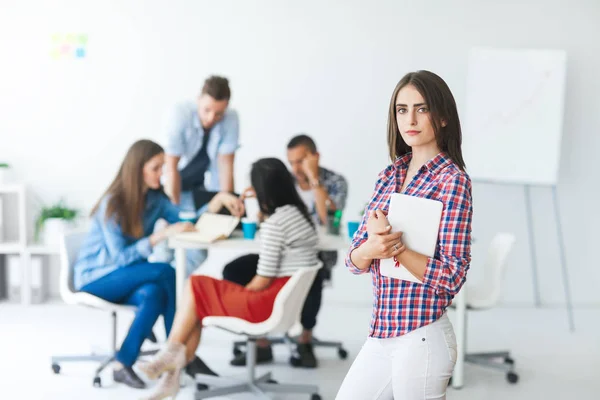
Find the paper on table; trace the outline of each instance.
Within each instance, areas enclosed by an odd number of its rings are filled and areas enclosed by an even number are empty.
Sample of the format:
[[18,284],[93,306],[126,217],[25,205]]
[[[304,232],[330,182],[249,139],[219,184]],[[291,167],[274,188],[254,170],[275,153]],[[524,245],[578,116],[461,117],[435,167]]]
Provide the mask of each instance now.
[[211,243],[218,240],[228,238],[240,222],[240,218],[233,216],[209,213],[203,213],[200,217],[195,226],[197,230],[196,232],[186,232],[176,235],[176,238],[191,241],[205,243]]

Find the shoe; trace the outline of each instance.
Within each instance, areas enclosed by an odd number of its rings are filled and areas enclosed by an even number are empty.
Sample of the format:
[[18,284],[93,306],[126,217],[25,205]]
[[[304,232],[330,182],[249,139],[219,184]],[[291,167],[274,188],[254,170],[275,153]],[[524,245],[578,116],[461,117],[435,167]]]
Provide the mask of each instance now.
[[134,388],[138,389],[142,389],[146,388],[146,383],[135,373],[131,367],[125,367],[117,370],[113,370],[113,380],[116,382],[123,383],[128,386]]
[[147,338],[151,343],[157,343],[157,338],[153,331],[152,330]]
[[218,374],[211,370],[200,358],[196,356],[185,368],[185,371],[190,377],[195,378],[195,375],[200,374],[205,375],[218,376]]
[[139,368],[150,380],[155,380],[164,372],[182,369],[185,365],[185,346],[178,343],[168,343],[166,347],[161,350],[153,357],[151,361],[140,361]]
[[296,352],[293,357],[298,360],[292,365],[307,368],[316,368],[318,363],[313,351],[313,347],[312,343],[298,343],[296,348]]
[[[257,358],[256,360],[256,364],[263,364],[273,362],[273,357],[272,348],[270,345],[266,347],[262,347],[258,346],[256,348],[256,354]],[[246,353],[242,352],[229,363],[233,366],[246,366]]]
[[175,399],[179,391],[180,387],[180,368],[175,370],[169,371],[162,377],[153,394],[149,397],[144,398],[144,400],[162,400],[168,398]]

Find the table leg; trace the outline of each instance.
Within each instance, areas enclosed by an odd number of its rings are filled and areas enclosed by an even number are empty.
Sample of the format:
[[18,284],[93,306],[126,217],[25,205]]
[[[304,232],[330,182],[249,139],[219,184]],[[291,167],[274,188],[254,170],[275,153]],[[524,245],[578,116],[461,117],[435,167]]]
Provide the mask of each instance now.
[[176,280],[176,304],[179,305],[182,299],[183,291],[185,283],[186,275],[186,256],[185,249],[181,247],[176,247],[174,256],[175,258]]

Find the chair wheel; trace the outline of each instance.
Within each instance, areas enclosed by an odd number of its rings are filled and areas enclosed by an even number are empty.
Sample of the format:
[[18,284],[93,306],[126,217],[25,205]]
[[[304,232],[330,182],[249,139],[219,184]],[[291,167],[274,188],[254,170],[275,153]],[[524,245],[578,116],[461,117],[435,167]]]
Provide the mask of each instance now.
[[101,382],[101,378],[97,376],[97,377],[94,378],[93,382],[93,386],[96,387],[100,388],[102,386]]
[[301,361],[300,359],[293,356],[291,357],[290,357],[289,361],[292,366],[297,367],[301,366]]
[[506,376],[507,379],[509,383],[514,384],[515,384],[518,382],[519,378],[517,374],[513,372],[508,372]]
[[514,365],[515,362],[514,359],[510,358],[511,357],[507,357],[504,359],[504,363],[511,365]]
[[203,383],[197,383],[196,385],[196,389],[197,391],[201,391],[208,390],[209,386]]
[[55,374],[59,374],[60,372],[60,365],[56,364],[52,364],[52,369],[54,373]]
[[235,346],[233,348],[233,354],[235,357],[240,356],[238,355],[242,354],[242,352],[239,347]]
[[339,348],[338,351],[338,355],[340,358],[341,359],[346,359],[348,357],[348,353],[345,349],[341,348]]
[[321,396],[318,394],[312,394],[311,396],[311,400],[322,400]]

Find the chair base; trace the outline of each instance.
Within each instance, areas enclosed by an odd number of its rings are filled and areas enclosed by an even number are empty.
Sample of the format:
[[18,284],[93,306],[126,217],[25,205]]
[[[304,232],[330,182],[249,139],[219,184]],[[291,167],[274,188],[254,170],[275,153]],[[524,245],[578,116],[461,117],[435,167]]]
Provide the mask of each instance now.
[[219,377],[204,375],[196,375],[196,381],[199,385],[218,386],[210,389],[197,390],[195,394],[195,399],[203,399],[228,395],[242,393],[253,393],[258,399],[270,399],[266,392],[283,393],[298,393],[311,395],[311,400],[320,400],[321,398],[318,393],[319,389],[317,385],[297,384],[280,384],[273,381],[272,376],[270,372],[256,378],[255,371],[255,363],[250,360],[255,360],[256,348],[256,338],[249,338],[247,342],[243,342],[246,346],[248,353],[248,362],[246,368],[246,379],[240,379],[225,377]]
[[[293,366],[297,366],[295,362],[295,350],[293,346],[298,344],[298,336],[293,337],[286,334],[285,336],[267,337],[267,340],[272,344],[284,344],[289,346],[291,355],[290,362]],[[338,355],[341,359],[345,359],[349,356],[347,350],[343,348],[343,343],[339,341],[323,341],[313,336],[311,343],[314,347],[332,348],[337,349]],[[234,356],[239,355],[242,347],[246,345],[246,341],[235,341],[233,351]]]
[[[55,374],[59,374],[61,369],[61,364],[65,362],[100,362],[100,364],[95,371],[93,385],[100,387],[101,383],[100,375],[105,368],[111,363],[115,361],[116,352],[111,355],[105,354],[96,354],[92,353],[87,355],[70,355],[52,356],[51,359],[52,369]],[[160,350],[157,349],[153,350],[141,351],[139,356],[147,356],[156,354]]]
[[203,375],[196,375],[196,380],[197,384],[204,384],[215,388],[203,390],[196,390],[195,397],[196,400],[236,394],[243,393],[253,393],[259,399],[272,399],[266,393],[296,393],[312,395],[314,399],[318,399],[318,386],[314,385],[294,384],[281,384],[272,382],[271,373],[267,373],[251,381],[224,377],[218,377]]
[[470,353],[465,355],[465,361],[469,363],[506,372],[506,377],[509,382],[515,384],[518,380],[518,376],[514,371],[514,360],[510,357],[510,353],[507,351],[497,351],[499,352]]

